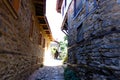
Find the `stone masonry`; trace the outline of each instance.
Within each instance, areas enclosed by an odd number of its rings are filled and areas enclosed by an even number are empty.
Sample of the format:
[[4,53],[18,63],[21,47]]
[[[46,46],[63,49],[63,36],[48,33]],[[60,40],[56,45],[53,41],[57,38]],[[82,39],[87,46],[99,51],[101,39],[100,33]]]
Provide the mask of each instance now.
[[17,18],[13,18],[15,17],[10,13],[10,11],[3,2],[3,0],[0,0],[0,80],[27,80],[24,78],[29,77],[27,76],[41,65],[38,64],[42,64],[43,60],[42,61],[43,55],[43,49],[39,47],[38,42],[38,37],[39,29],[35,26],[37,25],[33,25],[33,40],[30,40],[30,36],[29,38],[30,32],[30,28],[32,25],[32,16],[36,16],[34,14],[34,8],[32,3],[31,0],[20,0],[20,5],[17,14]]
[[[67,13],[68,21],[68,35],[69,33],[68,40],[68,48],[69,46],[68,53],[68,62],[78,74],[78,77],[80,77],[80,80],[120,80],[120,0],[96,0],[97,2],[97,6],[95,7],[92,6],[94,0],[87,0],[88,1],[89,5],[89,8],[87,8],[91,11],[86,15],[85,14],[85,9],[86,7],[84,3],[83,4],[81,12],[79,12],[78,16],[74,17],[73,14],[74,16],[74,0],[73,0],[69,8]],[[87,1],[85,0],[83,0],[83,1]]]

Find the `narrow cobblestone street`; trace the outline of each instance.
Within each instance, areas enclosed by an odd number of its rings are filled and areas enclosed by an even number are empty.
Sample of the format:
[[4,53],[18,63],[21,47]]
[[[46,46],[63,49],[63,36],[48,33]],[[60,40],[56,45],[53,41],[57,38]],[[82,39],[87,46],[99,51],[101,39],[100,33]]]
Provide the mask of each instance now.
[[53,59],[48,55],[46,56],[48,56],[44,63],[44,67],[40,68],[33,73],[29,78],[28,80],[64,80],[64,74],[63,76],[64,70],[62,66],[62,60],[57,60]]

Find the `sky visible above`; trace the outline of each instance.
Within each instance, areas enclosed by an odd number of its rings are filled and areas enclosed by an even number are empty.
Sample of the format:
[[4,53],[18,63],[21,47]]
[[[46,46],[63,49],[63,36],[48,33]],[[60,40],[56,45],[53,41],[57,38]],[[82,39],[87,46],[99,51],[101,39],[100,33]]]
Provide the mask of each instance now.
[[54,39],[59,41],[63,40],[64,35],[65,36],[63,32],[61,30],[62,18],[61,14],[56,12],[56,0],[46,0],[46,14],[51,30],[52,34]]

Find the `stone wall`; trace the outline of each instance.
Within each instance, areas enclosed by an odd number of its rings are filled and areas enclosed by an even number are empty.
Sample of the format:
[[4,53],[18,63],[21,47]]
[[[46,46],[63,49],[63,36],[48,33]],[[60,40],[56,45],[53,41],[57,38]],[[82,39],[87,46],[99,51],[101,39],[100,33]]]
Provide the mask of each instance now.
[[97,0],[97,5],[99,5],[95,8],[93,8],[92,4],[94,3],[90,2],[95,0],[88,0],[91,5],[89,8],[92,11],[85,15],[85,7],[87,7],[83,5],[83,9],[82,10],[77,17],[73,17],[74,11],[73,13],[74,2],[72,2],[68,11],[68,30],[69,34],[68,41],[69,46],[68,53],[68,57],[69,57],[68,61],[69,65],[73,67],[73,69],[77,72],[79,77],[80,77],[80,80],[119,80],[120,78],[120,36],[120,5],[119,0]]
[[40,66],[41,63],[42,65],[43,59],[43,49],[41,48],[39,48],[38,41],[38,37],[39,29],[35,26],[37,25],[33,25],[33,40],[30,40],[30,36],[29,38],[30,32],[30,28],[32,25],[32,15],[35,16],[34,13],[34,8],[32,2],[31,4],[31,0],[20,0],[20,4],[19,8],[17,13],[16,11],[17,17],[16,19],[11,13],[10,10],[3,2],[3,0],[0,0],[0,80],[26,80],[25,78],[32,72]]

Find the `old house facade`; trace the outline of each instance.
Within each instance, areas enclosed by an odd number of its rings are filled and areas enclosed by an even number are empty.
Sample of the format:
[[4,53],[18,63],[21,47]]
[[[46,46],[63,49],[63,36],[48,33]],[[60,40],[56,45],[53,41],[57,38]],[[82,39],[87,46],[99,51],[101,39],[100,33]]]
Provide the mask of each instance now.
[[68,35],[68,65],[72,67],[76,72],[80,80],[119,80],[120,78],[120,32],[120,0],[57,0],[57,3],[56,10],[62,14],[63,18],[62,26],[61,28],[63,32],[67,35]]
[[52,36],[51,32],[45,13],[46,0],[0,0],[0,80],[27,80],[26,78],[35,70],[40,67],[43,63],[44,58],[44,54],[47,50],[49,47],[49,45],[52,40]]

